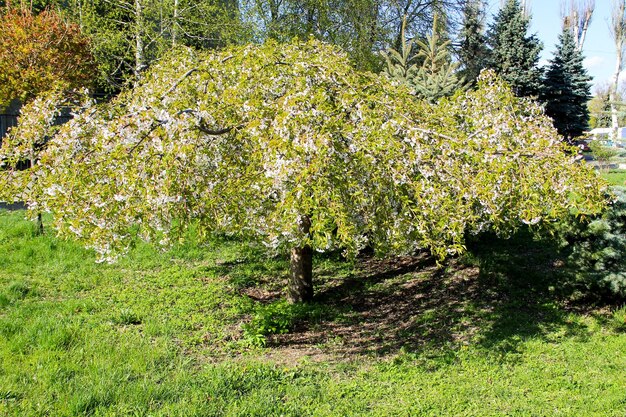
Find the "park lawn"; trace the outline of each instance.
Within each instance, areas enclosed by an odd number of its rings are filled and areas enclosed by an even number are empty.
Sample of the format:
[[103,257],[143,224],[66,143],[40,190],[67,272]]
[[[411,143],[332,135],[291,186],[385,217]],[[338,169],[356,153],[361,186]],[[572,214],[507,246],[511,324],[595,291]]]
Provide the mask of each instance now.
[[366,257],[349,263],[337,255],[319,256],[315,261],[318,282],[316,302],[309,306],[289,306],[280,300],[288,265],[280,258],[265,257],[257,248],[224,238],[202,245],[189,242],[164,253],[140,244],[116,264],[96,264],[94,253],[50,235],[36,236],[34,225],[22,219],[23,213],[0,212],[0,416],[561,416],[625,416],[626,407],[626,310],[615,307],[593,307],[560,294],[557,282],[562,275],[552,245],[525,237],[507,241],[487,240],[472,245],[472,254],[439,266],[424,254],[384,260]]
[[626,185],[626,170],[619,170],[611,170],[607,172],[601,172],[601,176],[607,180],[611,185],[615,185],[622,186]]

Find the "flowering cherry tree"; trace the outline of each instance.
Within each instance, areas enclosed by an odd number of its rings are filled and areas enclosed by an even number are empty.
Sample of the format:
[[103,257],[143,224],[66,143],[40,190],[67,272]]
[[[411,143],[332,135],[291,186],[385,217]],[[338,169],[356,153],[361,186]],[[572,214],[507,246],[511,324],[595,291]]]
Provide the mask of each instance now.
[[312,40],[306,43],[239,47],[215,53],[200,53],[180,48],[148,72],[141,84],[107,104],[86,106],[53,137],[36,168],[37,185],[28,191],[28,200],[41,209],[52,212],[56,229],[62,236],[70,236],[97,250],[103,260],[114,259],[136,236],[166,245],[194,221],[204,230],[262,239],[270,250],[291,252],[292,267],[288,296],[291,301],[306,301],[312,297],[311,252],[341,249],[352,255],[368,245],[381,253],[407,253],[424,247],[440,258],[464,251],[464,235],[489,229],[505,235],[524,223],[537,224],[571,213],[595,213],[603,209],[605,187],[594,172],[568,152],[539,105],[518,98],[491,73],[483,73],[476,91],[463,93],[435,104],[416,102],[407,89],[373,74],[354,71],[343,51]]

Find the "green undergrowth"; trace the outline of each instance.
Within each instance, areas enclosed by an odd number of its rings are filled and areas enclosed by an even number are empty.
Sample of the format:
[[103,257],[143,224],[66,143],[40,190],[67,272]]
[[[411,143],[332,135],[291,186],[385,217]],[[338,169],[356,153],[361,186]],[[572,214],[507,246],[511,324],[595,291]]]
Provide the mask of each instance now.
[[558,270],[552,246],[526,237],[505,242],[486,239],[471,245],[471,254],[442,268],[423,258],[391,262],[365,259],[350,264],[335,254],[315,258],[318,298],[309,306],[291,306],[282,301],[287,264],[283,258],[267,257],[258,249],[225,237],[201,244],[192,242],[163,253],[141,243],[116,264],[97,264],[94,254],[72,243],[56,239],[48,229],[43,236],[18,212],[0,212],[0,416],[503,416],[622,416],[626,414],[626,308],[617,306],[594,309],[568,304],[558,290]]

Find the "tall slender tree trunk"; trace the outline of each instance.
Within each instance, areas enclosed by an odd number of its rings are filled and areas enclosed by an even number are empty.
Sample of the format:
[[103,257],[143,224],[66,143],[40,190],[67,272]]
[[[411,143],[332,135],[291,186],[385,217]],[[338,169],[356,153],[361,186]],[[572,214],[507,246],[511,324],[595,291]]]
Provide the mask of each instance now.
[[134,4],[135,8],[135,22],[134,20],[135,28],[135,66],[134,71],[135,79],[134,81],[136,86],[141,77],[141,73],[145,66],[145,58],[143,34],[143,10],[141,0],[135,0]]
[[274,0],[269,0],[268,4],[270,16],[269,17],[269,22],[266,26],[269,28],[268,35],[270,38],[277,38],[277,24],[279,17],[279,6],[278,1]]
[[622,69],[622,48],[623,47],[619,46],[616,51],[616,62],[615,71],[613,75],[612,80],[609,98],[611,111],[611,136],[614,141],[617,140],[618,136],[619,122],[618,118],[617,97],[617,92],[619,80],[619,75]]
[[82,0],[78,0],[76,3],[76,7],[78,8],[79,26],[81,29],[81,31],[84,27],[83,20],[83,5]]
[[529,17],[529,11],[528,7],[527,2],[526,0],[521,0],[520,4],[522,12],[523,13],[525,17]]
[[178,29],[179,21],[178,23],[179,13],[178,9],[179,7],[179,0],[174,0],[173,20],[172,27],[172,46],[176,46],[177,45],[178,37]]
[[37,214],[37,230],[39,235],[43,235],[44,231],[42,216],[41,212]]
[[582,52],[588,29],[593,13],[593,8],[586,10],[582,27],[576,38],[577,50]]
[[611,135],[612,140],[616,141],[618,138],[618,129],[619,127],[617,101],[617,92],[619,80],[619,75],[623,67],[623,62],[624,44],[626,40],[626,0],[614,0],[613,5],[614,6],[612,14],[611,31],[614,39],[616,51],[616,62],[615,71],[613,75],[609,98],[610,101],[612,126]]
[[[312,301],[313,297],[312,266],[312,249],[308,244],[300,247],[292,248],[290,256],[290,275],[288,283],[288,291],[287,298],[290,303],[299,303]],[[300,216],[300,231],[307,236],[310,233],[311,219],[307,216]]]
[[[37,233],[42,236],[44,232],[44,228],[41,211],[37,215]],[[35,169],[36,161],[34,154],[35,152],[33,148],[31,148],[30,153],[31,151],[30,158],[30,169],[33,170]]]
[[566,0],[561,0],[563,21],[565,27],[571,28],[576,44],[577,51],[582,51],[586,36],[595,8],[595,0],[569,0],[569,4]]

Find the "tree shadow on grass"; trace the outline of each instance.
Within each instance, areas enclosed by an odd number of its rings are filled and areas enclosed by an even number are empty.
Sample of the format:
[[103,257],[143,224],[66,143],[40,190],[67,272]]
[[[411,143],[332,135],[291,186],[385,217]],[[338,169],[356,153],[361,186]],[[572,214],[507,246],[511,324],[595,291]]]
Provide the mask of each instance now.
[[289,333],[269,337],[269,345],[279,350],[289,350],[291,355],[325,356],[384,355],[400,352],[437,352],[444,354],[467,344],[478,345],[491,351],[505,354],[517,351],[523,341],[529,338],[544,337],[559,329],[561,336],[585,338],[588,332],[584,326],[569,322],[556,290],[564,278],[555,244],[547,241],[536,241],[525,232],[506,240],[486,236],[471,245],[469,255],[461,259],[453,259],[440,266],[426,253],[382,260],[373,258],[360,259],[352,276],[337,279],[332,268],[316,271],[321,281],[313,307],[318,310],[323,305],[327,314],[312,320],[304,317]]
[[499,239],[493,236],[485,236],[471,245],[471,254],[480,267],[478,281],[483,290],[496,292],[493,302],[494,310],[480,336],[480,342],[484,347],[505,352],[515,350],[521,341],[534,337],[544,337],[558,329],[561,337],[573,337],[583,340],[589,337],[589,331],[583,324],[571,322],[568,318],[569,314],[576,306],[577,311],[591,310],[592,306],[581,304],[575,306],[570,303],[571,294],[567,292],[568,283],[572,281],[571,271],[565,267],[565,261],[559,253],[558,244],[554,240],[534,238],[530,232],[522,231],[510,239]]

